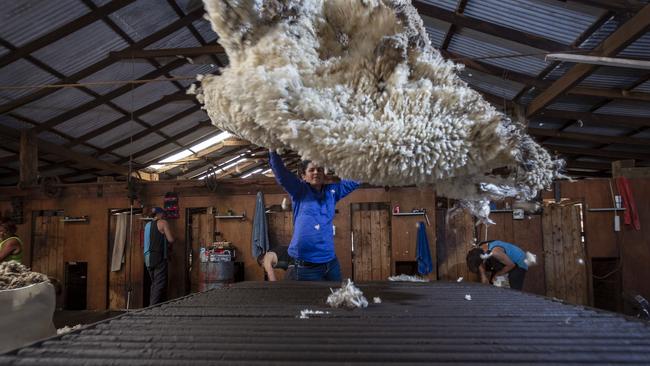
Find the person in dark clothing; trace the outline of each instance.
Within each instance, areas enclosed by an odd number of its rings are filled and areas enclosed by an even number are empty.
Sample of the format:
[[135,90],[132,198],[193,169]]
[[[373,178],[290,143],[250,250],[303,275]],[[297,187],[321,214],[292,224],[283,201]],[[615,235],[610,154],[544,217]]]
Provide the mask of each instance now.
[[301,179],[287,169],[279,155],[271,150],[270,155],[270,164],[277,181],[292,198],[294,230],[288,252],[295,261],[295,279],[303,281],[341,281],[340,265],[335,255],[333,223],[336,203],[360,186],[357,182],[346,180],[330,184],[325,184],[324,168],[308,161],[301,164]]
[[164,219],[164,211],[161,207],[156,207],[151,211],[154,216],[154,220],[147,223],[144,229],[144,253],[145,265],[151,278],[150,301],[149,306],[162,302],[166,300],[168,269],[168,252],[171,248],[170,244],[174,242],[174,239],[170,229],[169,223]]
[[288,246],[277,246],[273,248],[257,257],[258,264],[263,267],[269,281],[277,281],[277,278],[273,269],[282,269],[286,271],[285,279],[293,279],[293,274],[294,266],[293,259],[288,254]]
[[[470,250],[467,255],[466,259],[469,270],[475,273],[480,273],[482,283],[492,283],[496,277],[506,275],[507,273],[511,289],[522,290],[526,273],[528,269],[528,265],[526,262],[526,252],[514,244],[496,240],[482,241],[477,247]],[[491,276],[488,279],[487,272],[491,272]]]

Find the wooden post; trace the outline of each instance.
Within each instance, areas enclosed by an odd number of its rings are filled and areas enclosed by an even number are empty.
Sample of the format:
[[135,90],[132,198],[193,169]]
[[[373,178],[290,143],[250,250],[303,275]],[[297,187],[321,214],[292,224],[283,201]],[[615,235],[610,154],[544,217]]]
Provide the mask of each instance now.
[[20,151],[19,155],[20,165],[20,186],[25,187],[37,184],[38,174],[38,153],[37,140],[34,134],[28,130],[22,130],[20,138]]

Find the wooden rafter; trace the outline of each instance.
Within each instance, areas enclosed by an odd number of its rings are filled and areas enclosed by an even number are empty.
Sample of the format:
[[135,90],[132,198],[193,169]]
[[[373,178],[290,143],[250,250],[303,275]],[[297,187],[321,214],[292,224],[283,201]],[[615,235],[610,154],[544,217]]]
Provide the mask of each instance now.
[[[601,56],[611,56],[616,54],[646,32],[650,27],[650,5],[647,5],[637,14],[618,29],[604,41],[594,50],[594,54]],[[592,72],[596,69],[595,65],[577,64],[534,99],[529,105],[526,113],[528,117],[535,115],[561,95],[584,79]]]
[[636,12],[642,9],[645,4],[637,0],[572,0],[575,2],[617,12]]
[[220,54],[226,53],[223,47],[217,44],[207,45],[199,47],[181,48],[160,49],[142,50],[127,50],[110,52],[109,57],[116,59],[147,58],[172,57],[180,56],[187,57],[192,57],[205,55]]
[[630,159],[650,161],[650,154],[624,151],[606,150],[586,148],[578,148],[545,143],[543,144],[549,151],[553,152],[583,156],[593,156],[610,158],[615,159]]
[[641,127],[650,127],[650,118],[623,116],[612,115],[583,112],[577,112],[554,110],[546,109],[538,116],[561,119],[578,120],[584,121],[583,122],[588,125],[609,126]]
[[586,141],[604,144],[622,144],[642,146],[646,146],[650,145],[650,140],[637,138],[601,135],[582,133],[566,132],[548,129],[532,128],[528,127],[528,131],[531,135],[536,136],[582,141]]
[[556,52],[570,50],[570,46],[538,36],[476,19],[473,19],[422,1],[413,1],[413,4],[420,14],[445,21],[454,24],[459,27],[468,28],[481,32],[526,45],[543,50]]

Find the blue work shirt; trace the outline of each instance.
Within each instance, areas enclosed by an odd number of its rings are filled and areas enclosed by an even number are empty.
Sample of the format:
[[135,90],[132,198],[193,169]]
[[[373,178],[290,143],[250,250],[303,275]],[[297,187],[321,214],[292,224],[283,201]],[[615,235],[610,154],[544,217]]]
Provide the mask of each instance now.
[[277,181],[290,196],[292,202],[294,231],[288,251],[289,255],[296,259],[314,263],[327,263],[335,258],[333,227],[333,221],[336,203],[358,187],[359,183],[349,180],[342,180],[338,183],[324,184],[320,192],[313,189],[310,184],[300,179],[286,168],[281,158],[277,153],[270,152],[270,164]]
[[501,247],[512,262],[522,269],[527,270],[528,266],[525,262],[526,257],[526,253],[516,245],[510,243],[497,240],[494,240],[488,244],[488,249],[491,250],[496,247]]

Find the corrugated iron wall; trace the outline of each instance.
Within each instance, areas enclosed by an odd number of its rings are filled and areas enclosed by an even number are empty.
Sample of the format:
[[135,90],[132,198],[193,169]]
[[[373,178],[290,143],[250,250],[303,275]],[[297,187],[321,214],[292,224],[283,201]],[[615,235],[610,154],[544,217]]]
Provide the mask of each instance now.
[[[194,295],[102,322],[73,333],[48,340],[0,357],[1,365],[189,365],[238,364],[425,364],[650,364],[650,329],[646,324],[613,314],[564,304],[529,294],[470,283],[373,283],[360,286],[371,304],[364,310],[331,309],[325,305],[331,283],[247,283]],[[327,313],[300,320],[300,312],[305,309],[320,310]],[[374,297],[381,297],[381,304],[372,303]]]

